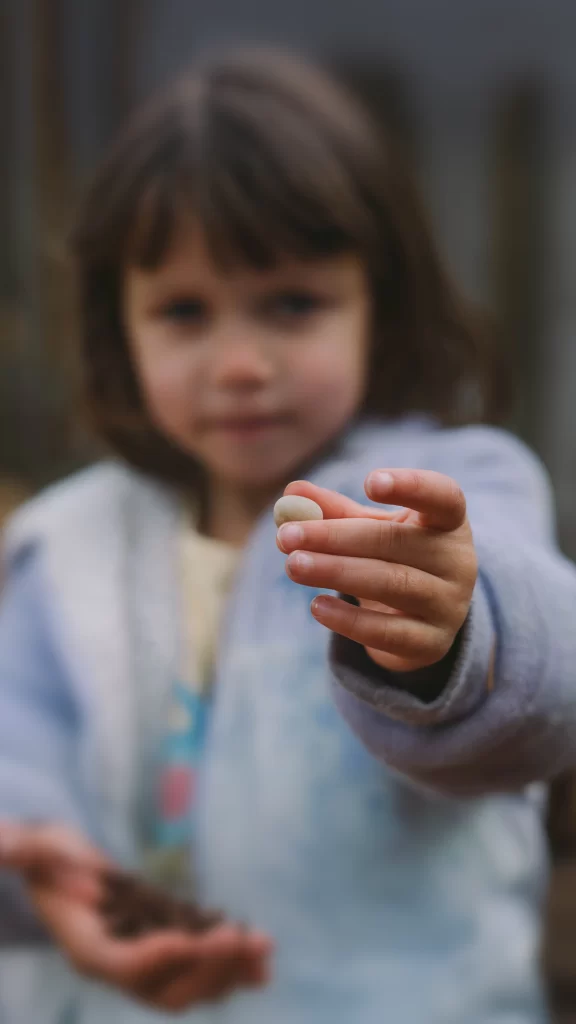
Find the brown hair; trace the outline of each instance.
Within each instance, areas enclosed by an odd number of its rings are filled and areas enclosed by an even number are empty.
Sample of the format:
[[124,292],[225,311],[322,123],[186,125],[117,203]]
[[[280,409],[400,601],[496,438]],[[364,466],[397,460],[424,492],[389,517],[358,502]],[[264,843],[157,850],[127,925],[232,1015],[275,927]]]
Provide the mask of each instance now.
[[497,419],[500,412],[493,370],[479,321],[455,291],[443,267],[412,180],[387,134],[372,123],[364,109],[332,80],[309,65],[274,53],[255,51],[206,60],[140,114],[116,144],[89,191],[74,241],[79,277],[82,350],[90,410],[100,435],[119,453],[140,468],[173,480],[189,477],[193,462],[158,432],[149,420],[130,359],[121,317],[122,276],[128,262],[151,268],[162,262],[178,219],[191,215],[201,223],[212,256],[223,267],[244,264],[266,269],[284,256],[308,259],[352,250],[362,258],[371,280],[376,314],[364,413],[389,417],[413,411],[430,414],[445,424]]

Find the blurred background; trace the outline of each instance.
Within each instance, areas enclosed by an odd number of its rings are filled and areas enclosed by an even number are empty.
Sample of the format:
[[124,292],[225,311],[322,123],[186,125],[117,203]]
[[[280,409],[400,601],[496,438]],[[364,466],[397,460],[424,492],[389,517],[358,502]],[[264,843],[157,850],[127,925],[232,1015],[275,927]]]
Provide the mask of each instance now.
[[[513,427],[543,456],[556,488],[561,542],[567,553],[576,556],[576,321],[576,6],[572,0],[247,0],[0,0],[0,239],[0,518],[29,492],[92,458],[94,451],[79,414],[73,346],[74,312],[72,281],[66,258],[66,236],[82,186],[116,129],[133,106],[184,66],[196,51],[217,43],[266,42],[322,55],[361,94],[377,115],[393,122],[417,170],[448,262],[464,288],[494,311],[515,370],[518,399]],[[576,869],[566,855],[557,869],[551,902],[551,937],[548,959],[560,1021],[576,1021]]]

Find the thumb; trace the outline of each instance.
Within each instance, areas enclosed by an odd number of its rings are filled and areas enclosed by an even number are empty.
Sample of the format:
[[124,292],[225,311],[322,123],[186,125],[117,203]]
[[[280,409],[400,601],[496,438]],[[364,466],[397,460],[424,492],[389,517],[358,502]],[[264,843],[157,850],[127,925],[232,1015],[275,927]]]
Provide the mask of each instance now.
[[397,512],[391,512],[371,506],[363,505],[334,491],[319,486],[305,480],[291,482],[285,489],[284,494],[289,495],[296,495],[309,498],[316,502],[322,509],[324,519],[371,518],[389,521],[397,518]]
[[59,873],[68,869],[77,870],[102,871],[107,865],[107,860],[82,834],[70,828],[63,826],[7,822],[0,822],[0,867],[21,872],[24,876]]

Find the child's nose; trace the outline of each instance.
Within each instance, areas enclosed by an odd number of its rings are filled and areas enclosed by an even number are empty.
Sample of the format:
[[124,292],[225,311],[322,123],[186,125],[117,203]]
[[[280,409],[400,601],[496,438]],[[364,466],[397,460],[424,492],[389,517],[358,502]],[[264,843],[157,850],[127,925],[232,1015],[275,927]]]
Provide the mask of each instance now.
[[254,337],[236,334],[225,339],[221,338],[213,351],[213,378],[218,385],[228,387],[253,385],[260,386],[269,382],[274,374],[273,362],[262,344]]

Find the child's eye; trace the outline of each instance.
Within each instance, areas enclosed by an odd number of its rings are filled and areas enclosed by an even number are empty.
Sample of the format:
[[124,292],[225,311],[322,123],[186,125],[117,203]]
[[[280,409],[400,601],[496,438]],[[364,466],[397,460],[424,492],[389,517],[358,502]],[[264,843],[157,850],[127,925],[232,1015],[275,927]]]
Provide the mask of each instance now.
[[297,322],[305,319],[315,314],[325,306],[325,300],[319,296],[305,291],[287,291],[271,297],[265,304],[265,311],[273,318],[280,320]]
[[167,303],[162,307],[161,312],[162,317],[179,325],[195,325],[204,322],[208,315],[208,307],[203,301],[190,298],[183,298],[173,300]]

